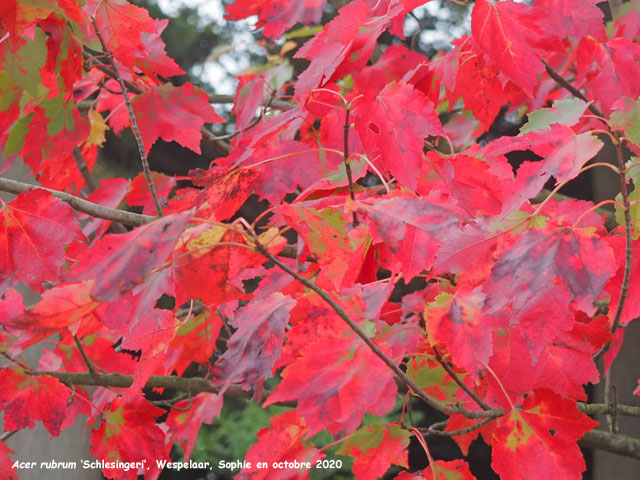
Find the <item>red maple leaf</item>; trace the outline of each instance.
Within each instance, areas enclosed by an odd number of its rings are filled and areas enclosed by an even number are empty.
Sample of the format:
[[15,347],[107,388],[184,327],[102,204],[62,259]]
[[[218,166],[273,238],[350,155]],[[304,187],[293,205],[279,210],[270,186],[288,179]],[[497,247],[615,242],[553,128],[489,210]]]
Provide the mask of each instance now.
[[[131,101],[139,126],[146,152],[147,154],[159,137],[168,142],[175,141],[197,153],[201,153],[200,144],[202,136],[200,129],[206,123],[224,123],[223,119],[216,114],[214,109],[209,103],[208,96],[204,91],[190,83],[186,83],[178,87],[168,84],[161,85],[134,97]],[[109,122],[116,133],[129,126],[130,122],[126,109],[120,108],[112,113]],[[102,103],[100,109],[114,108],[122,102],[121,96],[113,95],[109,101]]]
[[[283,380],[267,400],[265,406],[277,402],[298,399],[298,412],[303,415],[308,425],[310,436],[326,428],[332,433],[344,432],[349,433],[356,429],[366,412],[376,415],[382,415],[390,410],[394,404],[397,387],[390,370],[360,339],[340,338],[326,338],[309,345],[299,353],[302,355],[282,372]],[[366,380],[373,377],[377,379],[373,385]]]
[[127,479],[136,479],[138,472],[134,467],[127,471],[121,468],[117,468],[113,462],[145,462],[142,469],[145,475],[151,475],[159,473],[159,468],[155,460],[168,460],[168,446],[164,442],[164,433],[155,422],[156,418],[165,412],[161,409],[156,407],[140,396],[136,396],[127,400],[117,396],[103,413],[103,418],[97,428],[92,430],[90,439],[92,455],[108,462],[103,470],[104,475],[108,478]]
[[251,302],[241,309],[233,321],[233,326],[237,328],[227,343],[227,349],[214,369],[214,374],[222,380],[225,385],[242,382],[246,386],[255,387],[263,380],[272,376],[274,365],[280,355],[284,331],[289,319],[289,312],[296,303],[292,298],[275,292],[271,296]]
[[0,271],[5,280],[1,283],[6,287],[21,281],[36,291],[43,291],[43,282],[56,282],[59,272],[65,261],[65,247],[72,242],[84,240],[84,237],[70,207],[44,190],[37,189],[21,194],[10,202],[4,203],[0,215],[0,241],[3,245],[0,257]]
[[211,424],[215,418],[219,416],[222,408],[223,401],[223,397],[219,395],[212,395],[208,393],[204,393],[198,395],[191,399],[184,400],[175,404],[176,408],[171,410],[166,420],[166,424],[169,428],[172,441],[179,442],[183,450],[185,462],[189,460],[192,451],[196,444],[199,430],[202,424]]
[[[76,265],[66,274],[66,280],[77,281],[88,279],[96,279],[92,294],[97,299],[104,301],[112,301],[121,293],[131,289],[154,269],[160,267],[168,258],[193,213],[187,212],[162,218],[123,235],[111,234],[107,235],[84,253],[78,257]],[[125,244],[130,246],[125,249],[120,248]]]
[[67,402],[71,395],[71,390],[57,379],[49,376],[36,376],[28,375],[19,370],[5,369],[0,372],[0,410],[4,410],[4,429],[10,431],[35,427],[34,421],[41,421],[52,437],[57,437],[60,432],[61,426],[67,415]]
[[337,453],[350,456],[354,458],[353,472],[356,480],[374,480],[383,476],[392,464],[407,468],[408,464],[408,453],[407,449],[411,433],[397,425],[374,424],[365,426],[350,435],[340,447]]
[[548,390],[538,390],[535,394],[526,399],[521,407],[516,407],[506,416],[498,419],[493,438],[493,456],[492,467],[500,475],[514,480],[552,477],[567,479],[579,479],[586,466],[576,441],[598,424],[577,410],[574,401],[563,398]]
[[537,82],[537,77],[545,68],[540,60],[540,51],[535,48],[535,43],[540,42],[541,37],[537,23],[543,16],[545,12],[529,5],[509,1],[495,2],[490,2],[486,0],[478,0],[474,5],[471,28],[473,36],[480,50],[492,59],[501,71],[505,74],[529,96],[533,96],[533,90]]
[[258,15],[257,29],[264,26],[263,36],[275,38],[279,37],[297,23],[310,24],[319,22],[328,0],[237,0],[233,3],[226,6],[226,18],[233,20],[239,20],[254,15]]
[[142,39],[142,33],[158,34],[156,24],[145,9],[134,5],[125,0],[89,0],[84,8],[85,13],[95,20],[96,25],[105,42],[108,49],[112,52],[116,59],[131,69],[136,62],[136,52],[146,52]]
[[353,113],[356,128],[370,158],[380,155],[383,168],[391,173],[401,185],[414,189],[418,186],[416,172],[420,170],[424,140],[427,136],[446,135],[431,102],[412,86],[404,83],[391,83],[375,96],[367,95],[357,105]]
[[[309,431],[304,418],[295,410],[271,417],[271,426],[258,431],[258,441],[250,448],[245,457],[245,461],[252,465],[243,469],[235,478],[239,480],[302,480],[308,478],[310,469],[303,465],[297,468],[293,462],[297,462],[300,465],[308,462],[314,467],[316,460],[324,458],[324,454],[314,447],[312,443],[304,440]],[[257,468],[259,462],[267,463],[267,468]],[[291,467],[286,467],[283,462],[291,462]],[[280,464],[282,468],[273,467]]]

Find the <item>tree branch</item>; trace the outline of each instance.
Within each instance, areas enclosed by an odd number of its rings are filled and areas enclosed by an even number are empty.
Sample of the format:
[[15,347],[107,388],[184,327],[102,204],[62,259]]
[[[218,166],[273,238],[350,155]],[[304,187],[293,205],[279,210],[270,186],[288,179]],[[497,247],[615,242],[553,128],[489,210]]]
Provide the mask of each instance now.
[[578,402],[577,405],[578,410],[588,415],[609,414],[614,414],[625,416],[640,417],[640,407],[625,405],[616,405],[616,406],[605,404],[589,404]]
[[143,225],[153,221],[155,217],[143,215],[107,207],[88,201],[67,193],[38,186],[24,183],[4,178],[0,178],[0,191],[16,194],[24,193],[30,190],[39,188],[48,191],[55,197],[65,202],[76,210],[87,214],[93,217],[111,221],[135,227]]
[[601,450],[632,458],[640,459],[640,440],[624,435],[618,434],[614,434],[600,430],[593,430],[586,433],[577,443],[583,448],[594,449]]
[[[74,385],[97,386],[120,388],[129,388],[133,383],[133,377],[130,375],[125,375],[114,373],[66,372],[53,371],[37,371],[33,374],[53,376],[66,385]],[[144,388],[164,388],[194,394],[205,392],[213,393],[217,393],[219,389],[206,379],[201,377],[195,377],[187,378],[176,376],[166,376],[154,375],[149,378]],[[235,397],[250,398],[253,393],[244,391],[240,385],[232,385],[225,391],[225,395]]]

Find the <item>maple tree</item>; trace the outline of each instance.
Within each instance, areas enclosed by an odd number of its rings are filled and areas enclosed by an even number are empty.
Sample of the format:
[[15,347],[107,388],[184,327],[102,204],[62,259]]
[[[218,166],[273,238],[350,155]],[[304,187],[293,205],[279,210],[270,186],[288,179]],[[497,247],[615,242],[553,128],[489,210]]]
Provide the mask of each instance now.
[[[430,59],[399,43],[373,55],[383,31],[402,39],[404,18],[423,0],[353,0],[303,45],[285,43],[264,67],[242,74],[233,104],[236,132],[230,142],[215,137],[205,124],[224,122],[203,90],[189,83],[174,87],[169,79],[184,72],[166,53],[160,35],[166,24],[125,0],[4,0],[0,6],[0,143],[4,147],[3,174],[20,156],[42,188],[0,177],[0,190],[18,195],[2,204],[0,332],[0,401],[6,433],[0,437],[2,478],[14,478],[12,451],[4,442],[12,432],[41,423],[55,437],[81,414],[87,418],[92,454],[107,462],[147,461],[146,478],[156,478],[174,443],[189,460],[201,424],[214,422],[228,396],[291,407],[260,432],[237,478],[308,478],[309,468],[274,469],[273,462],[315,463],[326,458],[326,448],[311,439],[326,430],[340,443],[339,454],[353,457],[356,480],[378,479],[393,465],[402,469],[395,479],[474,478],[465,461],[433,459],[428,445],[432,435],[453,437],[464,453],[479,434],[492,448],[491,466],[502,479],[579,478],[585,466],[577,441],[624,453],[620,435],[596,431],[592,414],[638,415],[631,406],[587,402],[584,385],[601,380],[595,361],[604,358],[607,373],[619,349],[625,325],[640,316],[639,243],[640,114],[640,3],[631,1],[607,24],[595,0],[537,0],[532,4],[479,0],[473,5],[470,34],[456,40],[453,49]],[[226,8],[231,21],[257,15],[263,35],[275,42],[298,24],[319,23],[327,0],[237,0]],[[151,171],[146,157],[158,139],[177,142],[199,154],[201,142],[212,144],[220,154],[208,168],[178,179]],[[91,172],[108,128],[117,133],[131,127],[139,150],[141,174],[134,178],[95,179]],[[555,198],[559,189],[590,168],[610,168],[620,178],[620,196],[598,203]],[[480,141],[504,107],[529,115],[518,136]],[[430,425],[413,424],[404,411],[421,402],[448,416],[448,421]],[[290,49],[299,47],[294,56],[309,63],[299,76],[282,81],[277,71]],[[408,472],[409,439],[416,438],[430,462],[427,470]],[[20,352],[45,339],[56,341],[35,366],[24,363]],[[269,204],[253,222],[237,213],[253,193]],[[602,148],[606,137],[615,146],[616,164],[590,162]],[[27,309],[15,288],[20,282],[42,295],[39,303]],[[404,413],[393,421],[362,425],[365,414],[384,416],[399,403]],[[139,472],[104,464],[107,478],[135,478]],[[618,224],[606,229],[601,206],[613,204]],[[505,155],[518,150],[531,156],[514,171]],[[151,389],[173,394],[156,406],[144,396]],[[415,291],[393,294],[413,279],[422,279]],[[551,181],[556,186],[540,202],[531,203]],[[263,384],[275,376],[273,391]]]

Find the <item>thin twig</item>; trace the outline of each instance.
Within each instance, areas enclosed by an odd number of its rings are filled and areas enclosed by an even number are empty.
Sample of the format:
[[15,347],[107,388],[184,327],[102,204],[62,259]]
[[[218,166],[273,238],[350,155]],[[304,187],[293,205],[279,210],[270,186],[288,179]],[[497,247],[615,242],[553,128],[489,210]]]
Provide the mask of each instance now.
[[0,436],[0,441],[5,441],[8,439],[20,430],[19,428],[18,430],[16,430],[5,432],[1,435]]
[[584,94],[565,79],[557,72],[544,60],[541,61],[545,66],[545,68],[550,77],[567,90],[575,97],[580,99],[590,104],[586,107],[593,113],[597,116],[601,118],[605,118],[604,113],[598,108],[593,105]]
[[[343,136],[344,140],[343,158],[349,186],[349,191],[351,200],[355,201],[354,185],[352,173],[349,156],[349,144],[350,114],[350,110],[346,108],[344,130]],[[359,221],[357,215],[355,211],[352,212],[353,218],[353,226],[355,227],[359,225]]]
[[42,189],[51,193],[53,197],[57,198],[67,203],[73,208],[90,216],[135,227],[143,225],[153,221],[155,217],[120,210],[107,207],[88,201],[67,193],[35,185],[28,184],[4,178],[0,178],[0,191],[16,194],[24,193],[33,189]]
[[446,363],[437,350],[434,345],[433,349],[436,359],[453,380],[484,410],[491,410],[491,407],[487,404],[470,388],[462,381],[451,367]]
[[102,45],[103,51],[109,62],[115,75],[115,79],[119,82],[130,121],[133,134],[137,144],[144,174],[153,199],[157,214],[160,217],[164,216],[161,204],[152,178],[144,143],[134,111],[129,97],[127,88],[121,76],[114,58],[113,54],[107,46],[98,27],[94,19],[92,19],[92,25],[98,39]]
[[100,187],[89,170],[88,166],[78,147],[75,147],[72,152],[72,155],[77,166],[87,186],[92,193]]
[[475,424],[461,429],[449,431],[439,430],[438,427],[444,422],[445,426],[448,421],[442,422],[439,422],[439,424],[434,424],[427,428],[420,429],[421,433],[427,435],[431,435],[449,437],[466,434],[478,429],[490,422],[494,418],[485,418]]
[[248,232],[252,238],[258,251],[280,268],[308,288],[312,290],[322,298],[364,342],[375,355],[383,361],[406,386],[412,390],[415,395],[434,408],[444,413],[450,414],[459,413],[468,418],[496,418],[504,414],[503,408],[492,408],[491,410],[475,411],[470,410],[460,405],[454,406],[447,405],[430,396],[411,379],[394,361],[389,358],[349,316],[345,310],[323,289],[293,270],[268,251],[260,242],[257,235],[247,227]]
[[89,373],[94,374],[96,373],[94,368],[84,349],[81,340],[76,336],[78,335],[73,335],[74,340],[84,361],[88,368],[89,372]]

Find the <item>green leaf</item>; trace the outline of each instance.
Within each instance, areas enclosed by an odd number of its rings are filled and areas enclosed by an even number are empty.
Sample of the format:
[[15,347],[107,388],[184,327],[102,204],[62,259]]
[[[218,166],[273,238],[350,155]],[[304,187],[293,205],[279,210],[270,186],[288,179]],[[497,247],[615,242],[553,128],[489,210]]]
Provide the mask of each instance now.
[[633,143],[640,143],[640,103],[638,100],[624,99],[623,110],[617,111],[611,114],[610,119],[610,123],[613,128],[624,131],[626,137]]
[[528,114],[528,122],[520,129],[520,134],[528,133],[546,128],[553,124],[561,124],[569,126],[575,125],[588,107],[589,104],[579,99],[572,98],[568,99],[558,100],[553,103],[553,107],[549,108],[543,108]]
[[31,113],[15,122],[11,130],[3,152],[5,156],[16,154],[21,151],[24,145],[25,138],[29,131],[28,127],[34,115],[35,114]]

